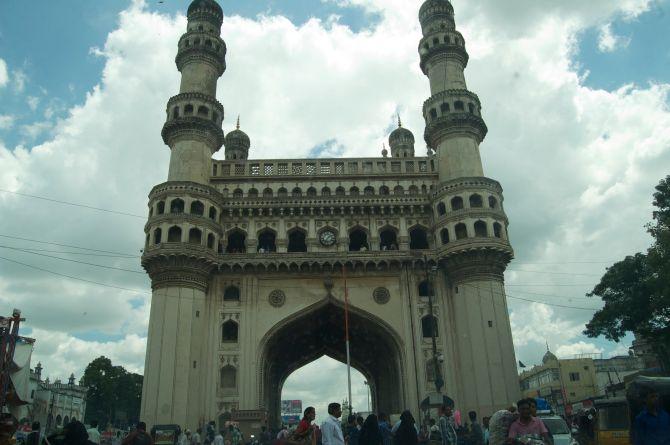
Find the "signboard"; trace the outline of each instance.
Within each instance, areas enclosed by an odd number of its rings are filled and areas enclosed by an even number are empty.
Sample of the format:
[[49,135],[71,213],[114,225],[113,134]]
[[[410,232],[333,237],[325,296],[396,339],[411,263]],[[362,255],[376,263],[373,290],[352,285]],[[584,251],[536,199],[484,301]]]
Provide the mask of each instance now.
[[300,421],[300,416],[298,415],[282,415],[282,423],[285,425],[294,425],[299,423]]
[[302,400],[281,400],[281,413],[284,415],[290,415],[295,414],[299,415],[302,414]]

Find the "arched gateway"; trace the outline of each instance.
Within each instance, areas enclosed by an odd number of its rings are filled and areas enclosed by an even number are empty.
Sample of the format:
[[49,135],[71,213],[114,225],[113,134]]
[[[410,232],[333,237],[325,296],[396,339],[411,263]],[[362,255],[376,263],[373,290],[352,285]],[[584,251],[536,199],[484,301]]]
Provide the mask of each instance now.
[[[240,420],[255,428],[278,419],[281,388],[291,371],[325,354],[344,362],[344,274],[349,285],[352,365],[364,374],[373,389],[373,410],[396,414],[409,408],[419,420],[421,401],[438,392],[451,397],[463,413],[475,409],[482,417],[516,400],[520,394],[502,273],[514,254],[508,239],[501,184],[484,176],[479,147],[487,133],[479,98],[467,89],[464,73],[468,58],[463,37],[456,29],[453,8],[448,0],[426,0],[418,13],[423,35],[419,48],[420,65],[430,84],[430,95],[423,108],[428,156],[416,156],[414,134],[399,122],[381,156],[361,158],[249,160],[251,140],[238,123],[223,137],[224,108],[216,98],[217,80],[225,71],[226,46],[220,35],[224,12],[215,0],[194,0],[188,10],[187,32],[179,39],[176,63],[182,76],[179,93],[169,100],[162,137],[171,150],[168,181],[151,189],[142,263],[153,283],[141,415],[149,425],[175,423],[192,430],[209,421]],[[211,158],[225,145],[225,161]]]
[[[321,301],[294,314],[271,329],[263,339],[259,351],[259,361],[262,374],[260,397],[268,409],[270,423],[275,425],[276,414],[280,412],[280,397],[283,384],[292,372],[324,355],[346,363],[344,305],[331,295]],[[378,317],[354,307],[349,310],[349,329],[352,346],[350,352],[352,366],[361,372],[366,378],[371,388],[373,398],[372,405],[376,410],[391,413],[399,412],[404,409],[405,389],[402,384],[403,348],[401,340],[391,327]]]

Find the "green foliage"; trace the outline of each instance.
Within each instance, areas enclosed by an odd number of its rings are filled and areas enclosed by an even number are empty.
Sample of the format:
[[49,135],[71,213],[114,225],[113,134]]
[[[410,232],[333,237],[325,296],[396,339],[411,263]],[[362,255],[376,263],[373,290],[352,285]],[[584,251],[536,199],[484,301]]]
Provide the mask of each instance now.
[[600,282],[588,296],[601,298],[606,305],[597,312],[586,326],[584,333],[590,337],[597,337],[602,335],[611,340],[618,341],[629,332],[640,334],[651,343],[666,369],[670,369],[670,359],[668,347],[670,343],[670,175],[660,182],[656,189],[653,205],[657,208],[653,213],[653,222],[648,225],[647,229],[654,239],[654,243],[645,254],[641,253],[626,258],[607,269]]
[[83,385],[88,387],[87,404],[85,420],[87,424],[96,419],[103,429],[108,423],[117,426],[125,426],[138,420],[139,416],[143,376],[128,372],[121,366],[114,366],[109,358],[102,356],[93,360],[86,368],[82,381]]

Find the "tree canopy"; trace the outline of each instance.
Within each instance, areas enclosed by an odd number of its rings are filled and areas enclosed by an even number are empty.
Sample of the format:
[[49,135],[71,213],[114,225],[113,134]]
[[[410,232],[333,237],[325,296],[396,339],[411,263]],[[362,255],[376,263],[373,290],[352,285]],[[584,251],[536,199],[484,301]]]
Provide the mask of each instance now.
[[85,422],[89,423],[96,419],[103,428],[108,424],[118,427],[124,427],[138,421],[139,417],[143,377],[138,374],[128,372],[121,366],[114,366],[109,358],[102,356],[93,360],[86,368],[82,381],[83,385],[88,387],[87,402]]
[[601,298],[605,304],[603,308],[595,313],[591,321],[587,324],[584,333],[590,337],[604,336],[608,339],[618,341],[630,331],[640,335],[651,344],[665,369],[670,369],[669,347],[670,343],[670,176],[666,176],[655,189],[653,205],[657,208],[653,213],[653,220],[646,228],[655,240],[647,252],[627,257],[608,268],[600,282],[588,296]]

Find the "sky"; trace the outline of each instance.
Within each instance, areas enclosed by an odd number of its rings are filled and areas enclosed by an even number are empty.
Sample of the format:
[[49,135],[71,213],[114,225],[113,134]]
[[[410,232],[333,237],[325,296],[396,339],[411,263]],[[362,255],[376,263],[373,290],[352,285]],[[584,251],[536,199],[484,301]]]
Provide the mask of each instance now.
[[[150,283],[139,265],[149,188],[166,180],[169,152],[160,139],[166,101],[178,91],[179,75],[174,65],[177,39],[185,31],[186,0],[0,2],[0,312],[19,306],[27,319],[23,333],[37,338],[33,362],[42,361],[47,377],[64,379],[73,372],[80,377],[87,363],[102,354],[133,371],[142,372],[149,310]],[[670,49],[670,0],[506,0],[454,0],[457,26],[465,37],[471,60],[466,73],[469,89],[479,95],[490,134],[480,148],[486,175],[502,182],[515,259],[505,273],[517,358],[528,365],[539,363],[547,345],[561,358],[581,353],[626,354],[632,338],[618,344],[583,336],[584,325],[601,304],[586,296],[610,263],[647,248],[651,241],[643,226],[651,220],[653,189],[670,167]],[[425,155],[421,109],[430,87],[420,70],[417,49],[420,33],[417,15],[421,0],[232,0],[221,3],[226,14],[222,35],[228,46],[227,71],[219,82],[218,98],[226,107],[225,131],[232,130],[237,114],[252,140],[252,158],[378,155],[398,112],[417,138],[417,154]],[[327,358],[294,372],[285,385],[284,398],[302,398],[307,403],[343,399],[344,366]],[[354,376],[354,405],[366,407],[367,390],[359,373]]]

